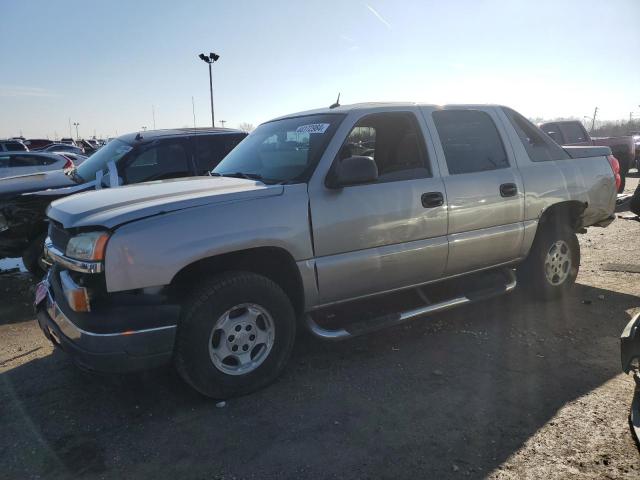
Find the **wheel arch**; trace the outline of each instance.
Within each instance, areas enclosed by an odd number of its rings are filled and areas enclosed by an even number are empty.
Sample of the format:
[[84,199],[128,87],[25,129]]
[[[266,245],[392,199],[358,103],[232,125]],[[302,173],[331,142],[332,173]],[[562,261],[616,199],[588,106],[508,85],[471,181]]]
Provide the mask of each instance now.
[[582,221],[583,214],[588,205],[586,202],[575,200],[568,200],[550,205],[542,211],[538,223],[538,231],[541,226],[545,226],[551,222],[567,222],[570,227],[576,232],[583,228]]
[[183,293],[187,287],[207,276],[232,271],[243,271],[255,273],[267,277],[280,286],[291,301],[297,315],[300,316],[304,310],[304,288],[300,272],[292,255],[286,250],[280,247],[257,247],[253,248],[235,251],[200,259],[184,267],[175,274],[170,283],[170,289],[175,296]]

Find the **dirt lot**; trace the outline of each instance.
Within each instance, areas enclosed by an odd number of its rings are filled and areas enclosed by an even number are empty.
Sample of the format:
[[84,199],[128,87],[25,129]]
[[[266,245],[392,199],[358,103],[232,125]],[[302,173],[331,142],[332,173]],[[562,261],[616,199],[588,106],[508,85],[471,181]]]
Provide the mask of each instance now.
[[[534,303],[521,290],[503,297],[340,344],[326,344],[301,336],[284,376],[273,386],[244,398],[231,400],[222,408],[188,389],[170,369],[129,377],[101,377],[82,373],[61,353],[53,350],[37,328],[30,305],[32,283],[24,274],[0,275],[0,478],[37,478],[46,477],[239,479],[244,478],[569,478],[640,478],[640,459],[626,420],[633,390],[632,379],[620,373],[618,334],[632,315],[640,310],[640,275],[603,271],[604,262],[639,264],[640,222],[619,219],[607,229],[593,229],[580,237],[583,258],[578,284],[563,302]],[[634,188],[638,180],[630,179],[628,188]]]

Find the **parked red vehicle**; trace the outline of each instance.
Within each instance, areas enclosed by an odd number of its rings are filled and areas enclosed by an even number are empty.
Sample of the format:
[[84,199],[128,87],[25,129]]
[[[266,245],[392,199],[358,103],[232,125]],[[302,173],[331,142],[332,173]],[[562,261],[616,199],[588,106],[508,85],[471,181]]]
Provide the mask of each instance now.
[[40,150],[54,143],[52,140],[46,139],[28,139],[23,141],[23,144],[27,146],[28,147],[30,151],[39,150]]
[[577,120],[570,120],[568,121],[557,121],[544,123],[539,125],[540,128],[559,144],[563,146],[608,146],[619,162],[621,181],[620,191],[624,190],[626,177],[630,168],[634,167],[636,152],[636,147],[635,142],[632,136],[608,137],[591,137],[581,122]]

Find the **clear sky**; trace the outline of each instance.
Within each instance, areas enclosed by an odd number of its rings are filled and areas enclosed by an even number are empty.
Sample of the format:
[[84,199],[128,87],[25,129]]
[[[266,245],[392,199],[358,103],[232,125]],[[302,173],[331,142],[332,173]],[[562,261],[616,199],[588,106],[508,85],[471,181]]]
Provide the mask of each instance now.
[[69,120],[80,123],[79,136],[111,136],[152,126],[152,104],[158,129],[193,125],[192,95],[198,127],[210,124],[207,66],[196,55],[211,50],[222,56],[214,66],[214,95],[216,118],[228,121],[226,126],[236,127],[240,122],[260,123],[278,115],[330,105],[341,91],[341,102],[391,101],[503,103],[530,117],[589,116],[597,104],[602,119],[628,118],[630,110],[640,114],[640,0],[324,0],[320,1],[116,0],[0,0],[0,138],[21,133],[28,137],[69,135]]

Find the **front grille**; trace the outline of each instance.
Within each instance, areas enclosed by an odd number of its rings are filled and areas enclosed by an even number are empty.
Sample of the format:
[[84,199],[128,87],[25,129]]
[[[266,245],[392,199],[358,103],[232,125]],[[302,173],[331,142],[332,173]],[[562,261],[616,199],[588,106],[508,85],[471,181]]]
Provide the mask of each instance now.
[[56,222],[50,220],[48,235],[52,242],[54,247],[64,253],[71,236],[62,226],[62,225]]

